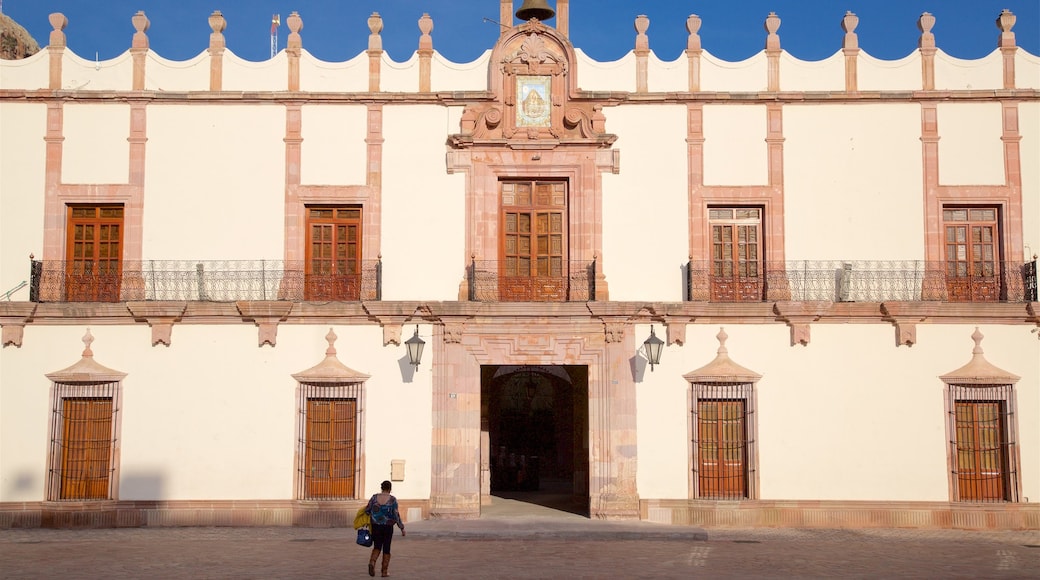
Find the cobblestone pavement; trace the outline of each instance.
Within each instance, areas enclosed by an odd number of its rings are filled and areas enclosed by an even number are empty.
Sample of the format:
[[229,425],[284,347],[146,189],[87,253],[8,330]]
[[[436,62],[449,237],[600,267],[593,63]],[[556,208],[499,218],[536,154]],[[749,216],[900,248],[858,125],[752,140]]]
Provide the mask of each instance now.
[[[406,538],[395,534],[390,574],[398,578],[679,578],[1040,578],[1040,532],[984,532],[895,530],[713,529],[669,526],[641,522],[619,523],[557,517],[413,522]],[[0,530],[0,579],[68,578],[85,579],[227,579],[366,578],[368,549],[355,545],[353,529],[275,528],[156,528],[88,530]]]

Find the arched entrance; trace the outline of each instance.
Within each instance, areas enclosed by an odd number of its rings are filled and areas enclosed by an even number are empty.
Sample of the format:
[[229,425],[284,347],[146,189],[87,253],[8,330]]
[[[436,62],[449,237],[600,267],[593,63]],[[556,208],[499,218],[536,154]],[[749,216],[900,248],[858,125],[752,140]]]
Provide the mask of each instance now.
[[589,442],[588,367],[583,365],[481,365],[481,504],[486,507],[505,500],[522,502],[589,516]]

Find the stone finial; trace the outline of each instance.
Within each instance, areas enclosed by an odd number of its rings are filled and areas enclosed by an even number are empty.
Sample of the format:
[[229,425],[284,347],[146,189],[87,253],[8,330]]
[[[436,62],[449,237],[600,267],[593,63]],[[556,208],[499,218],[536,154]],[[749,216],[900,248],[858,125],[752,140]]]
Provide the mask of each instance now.
[[63,31],[67,25],[68,21],[64,14],[58,12],[49,14],[49,22],[53,29],[50,34],[49,43],[50,47],[66,47],[66,37]]
[[764,26],[768,34],[765,47],[767,51],[778,51],[781,49],[780,38],[777,32],[781,24],[781,20],[775,12],[770,12],[765,21]]
[[935,36],[931,31],[936,21],[935,17],[929,12],[922,13],[917,22],[918,29],[922,32],[917,46],[921,49],[935,49]]
[[85,358],[89,358],[93,357],[93,353],[91,349],[91,345],[94,340],[94,338],[91,333],[89,327],[88,327],[84,336],[82,340],[85,346],[82,356]]
[[996,20],[996,24],[1001,33],[998,40],[998,48],[1006,48],[1016,46],[1015,34],[1011,30],[1015,24],[1017,19],[1015,15],[1008,9],[1003,9]]
[[845,33],[842,43],[842,48],[847,50],[852,49],[858,49],[858,37],[855,30],[858,25],[859,19],[853,12],[847,11],[841,22],[841,27]]
[[433,21],[428,13],[423,13],[422,17],[418,21],[418,26],[421,32],[421,36],[419,42],[419,51],[433,51],[433,43],[431,33],[434,27]]
[[701,40],[698,33],[702,23],[701,19],[698,15],[692,14],[688,16],[686,23],[686,28],[689,34],[687,44],[687,51],[699,51],[702,49]]
[[981,346],[981,343],[984,337],[977,326],[975,329],[971,337],[971,338],[975,344],[972,351],[972,355],[978,355],[983,354],[983,350]]
[[215,51],[222,51],[226,46],[223,32],[226,28],[227,23],[220,10],[214,10],[207,20],[212,31],[210,37],[210,45],[209,49],[211,53]]
[[287,38],[286,51],[290,53],[298,56],[302,48],[302,39],[300,32],[303,28],[303,22],[297,11],[293,11],[286,20],[287,26],[290,32]]
[[326,356],[336,356],[335,342],[338,338],[331,326],[329,331],[325,338],[329,345],[326,351]]
[[725,332],[724,327],[720,327],[720,330],[716,337],[720,344],[717,353],[720,355],[728,353],[728,349],[726,348],[725,343],[728,338],[728,334]]
[[382,51],[382,42],[380,34],[383,28],[383,22],[381,17],[378,12],[373,12],[367,22],[370,32],[368,47],[368,51]]
[[138,11],[132,18],[132,23],[136,31],[132,39],[132,48],[137,49],[147,49],[149,46],[149,41],[146,32],[150,26],[150,22],[144,11]]
[[634,22],[634,27],[637,33],[635,45],[636,54],[649,52],[649,39],[646,33],[650,24],[649,18],[645,15],[638,15]]

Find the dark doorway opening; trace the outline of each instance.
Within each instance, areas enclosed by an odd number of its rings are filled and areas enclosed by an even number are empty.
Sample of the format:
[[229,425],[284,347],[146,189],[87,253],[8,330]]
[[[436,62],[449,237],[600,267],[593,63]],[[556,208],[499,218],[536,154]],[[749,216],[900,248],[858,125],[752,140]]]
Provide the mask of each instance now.
[[482,481],[482,505],[494,505],[495,499],[516,501],[585,516],[589,515],[588,368],[583,365],[483,365],[481,369]]

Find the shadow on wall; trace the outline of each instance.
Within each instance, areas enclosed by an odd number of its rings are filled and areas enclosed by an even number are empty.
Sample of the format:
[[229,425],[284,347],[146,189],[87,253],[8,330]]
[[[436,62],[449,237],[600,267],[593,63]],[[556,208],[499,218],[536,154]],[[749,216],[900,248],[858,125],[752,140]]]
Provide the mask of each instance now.
[[152,473],[124,473],[120,485],[119,497],[123,500],[159,500],[166,499],[163,494],[163,480],[162,476]]

